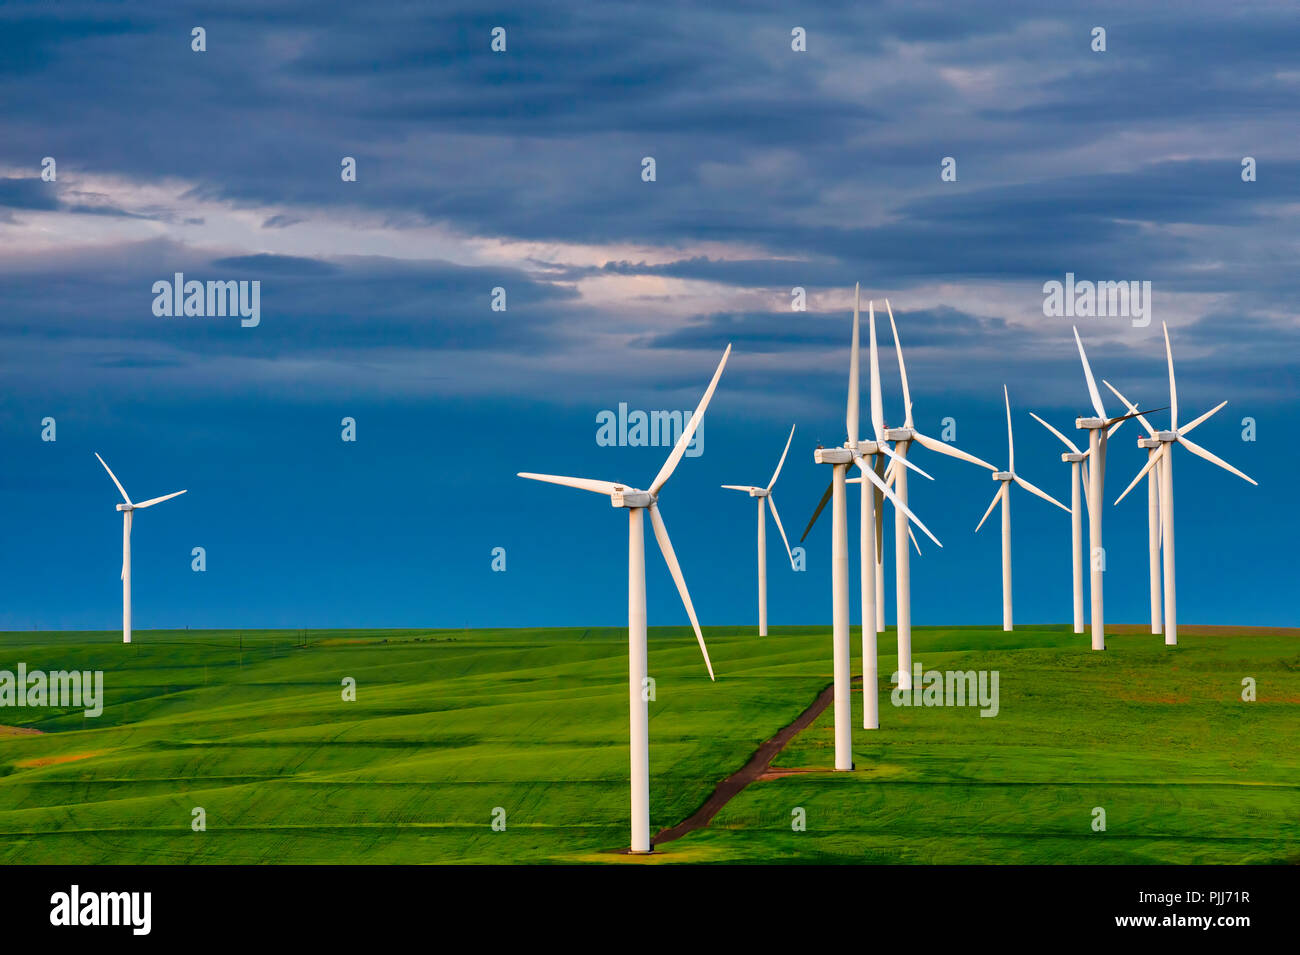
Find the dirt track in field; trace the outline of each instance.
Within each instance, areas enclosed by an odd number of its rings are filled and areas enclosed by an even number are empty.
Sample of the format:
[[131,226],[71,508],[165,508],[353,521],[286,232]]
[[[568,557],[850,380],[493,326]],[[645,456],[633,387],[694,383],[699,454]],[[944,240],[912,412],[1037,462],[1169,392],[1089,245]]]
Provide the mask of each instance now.
[[652,840],[652,846],[660,845],[680,838],[690,832],[707,826],[722,807],[750,784],[762,778],[774,778],[770,765],[775,756],[801,731],[811,725],[833,700],[834,687],[832,683],[821,691],[810,706],[793,721],[768,740],[762,743],[747,763],[739,770],[723,780],[700,808],[685,820],[656,834]]

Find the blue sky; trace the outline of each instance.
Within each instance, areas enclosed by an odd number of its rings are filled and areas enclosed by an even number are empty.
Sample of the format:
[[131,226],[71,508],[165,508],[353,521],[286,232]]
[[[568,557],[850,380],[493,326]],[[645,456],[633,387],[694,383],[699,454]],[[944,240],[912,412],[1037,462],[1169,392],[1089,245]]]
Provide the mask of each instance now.
[[[1260,482],[1257,489],[1185,453],[1175,467],[1180,621],[1294,625],[1292,547],[1300,526],[1289,503],[1297,460],[1298,250],[1300,27],[1289,4],[818,4],[816,10],[761,3],[723,12],[686,4],[415,5],[15,3],[0,8],[0,441],[6,524],[0,555],[0,628],[119,627],[120,522],[114,490],[91,454],[102,452],[137,500],[187,486],[189,494],[139,515],[134,531],[136,627],[598,625],[626,620],[626,520],[596,496],[519,481],[516,470],[554,471],[647,485],[667,450],[597,446],[599,410],[692,408],[728,341],[735,350],[705,424],[702,456],[684,460],[660,502],[704,624],[748,624],[754,617],[753,503],[717,485],[766,482],[792,423],[799,426],[776,496],[788,531],[799,533],[827,480],[811,449],[841,442],[852,288],[893,302],[906,352],[918,428],[955,418],[958,445],[1001,466],[1006,455],[1001,385],[1010,387],[1020,474],[1061,499],[1069,492],[1059,444],[1027,415],[1033,409],[1065,431],[1089,407],[1068,319],[1044,316],[1042,283],[1065,278],[1151,281],[1155,322],[1079,318],[1094,369],[1148,408],[1168,403],[1160,322],[1171,327],[1184,421],[1225,399],[1230,403],[1194,437]],[[911,482],[913,507],[945,544],[913,560],[913,616],[918,625],[1000,620],[998,527],[971,533],[995,488],[985,471],[916,450],[935,482]],[[1065,623],[1070,615],[1068,516],[1024,493],[1013,505],[1016,620]],[[1129,423],[1110,450],[1107,482],[1108,620],[1146,619],[1145,495],[1109,506],[1144,461]],[[261,281],[261,322],[154,316],[152,284],[178,272],[191,279]],[[769,532],[772,623],[829,621],[828,525],[809,537],[807,572],[791,573]],[[650,624],[686,623],[652,542],[648,554]],[[883,351],[886,416],[903,417],[894,354]],[[190,571],[191,547],[207,548],[208,571]],[[791,287],[807,289],[808,311],[791,312]],[[507,52],[489,50],[493,26],[506,28]],[[342,157],[357,159],[357,182],[340,180]],[[507,572],[491,571],[492,548],[506,547]],[[340,441],[343,417],[357,420],[357,442]],[[791,50],[791,28],[807,30],[807,52]],[[942,158],[956,159],[957,181],[940,181]],[[57,442],[40,440],[44,417],[57,419]],[[506,288],[507,311],[491,311],[492,288]],[[207,52],[191,50],[192,27],[205,28]],[[1106,28],[1106,52],[1090,49],[1094,26]],[[656,182],[641,181],[644,156],[656,158]],[[1242,418],[1257,421],[1257,441],[1242,441]],[[40,179],[45,156],[57,161],[57,181]],[[1257,181],[1242,182],[1245,156],[1257,160]]]

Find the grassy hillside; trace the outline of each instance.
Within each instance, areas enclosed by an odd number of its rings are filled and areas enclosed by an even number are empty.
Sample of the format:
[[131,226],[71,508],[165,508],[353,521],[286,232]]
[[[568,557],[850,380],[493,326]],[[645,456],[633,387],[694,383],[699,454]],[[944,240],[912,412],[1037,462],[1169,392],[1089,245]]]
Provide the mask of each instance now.
[[[97,720],[76,711],[2,707],[0,724],[41,733],[0,730],[0,863],[105,862],[483,862],[606,860],[627,843],[626,635],[617,629],[484,631],[140,632],[128,647],[113,633],[0,633],[0,669],[103,669],[107,704]],[[895,709],[882,679],[882,729],[871,737],[857,730],[854,774],[797,773],[757,783],[726,807],[710,828],[663,847],[659,860],[994,862],[1149,861],[1286,861],[1300,856],[1300,640],[1293,634],[1191,636],[1172,653],[1150,636],[1114,636],[1105,655],[1060,628],[1002,632],[959,628],[916,631],[916,657],[928,668],[999,669],[1000,714],[983,720],[975,709]],[[653,831],[683,819],[766,738],[798,715],[830,679],[830,640],[825,628],[778,628],[763,641],[746,629],[712,628],[706,634],[720,679],[711,685],[689,630],[658,627],[651,632],[651,803]],[[831,758],[829,711],[776,760],[778,769],[825,769]],[[1258,680],[1258,702],[1241,703],[1241,679]],[[1094,806],[1107,809],[1107,833],[1090,830]],[[791,832],[792,808],[807,810],[807,832]],[[192,808],[206,810],[207,832],[191,831]],[[356,679],[357,701],[342,701],[343,678]],[[506,832],[490,828],[495,807],[506,810]]]

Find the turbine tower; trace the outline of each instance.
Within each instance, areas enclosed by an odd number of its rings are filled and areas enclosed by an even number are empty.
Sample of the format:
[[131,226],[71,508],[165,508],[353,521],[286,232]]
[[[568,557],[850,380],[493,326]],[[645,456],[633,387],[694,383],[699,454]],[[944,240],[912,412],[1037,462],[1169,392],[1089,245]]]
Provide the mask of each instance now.
[[608,495],[613,507],[627,509],[629,522],[628,603],[631,818],[631,852],[637,853],[651,852],[649,819],[648,699],[645,692],[648,674],[644,530],[644,512],[648,510],[659,547],[676,586],[700,646],[711,680],[714,676],[708,653],[686,584],[657,504],[658,495],[678,464],[702,419],[726,364],[731,348],[729,344],[698,406],[648,490],[642,490],[606,481],[524,472],[517,474],[523,478],[556,484]]
[[116,509],[123,513],[123,558],[121,574],[123,589],[123,643],[131,643],[132,623],[131,590],[131,560],[130,539],[132,524],[132,515],[135,510],[147,508],[187,492],[183,490],[138,503],[133,503],[122,485],[100,455],[96,451],[95,456],[103,466],[123,497],[124,503],[116,505]]
[[780,533],[792,566],[794,562],[777,508],[771,493],[783,466],[795,429],[793,425],[782,455],[768,485],[764,488],[749,486],[721,485],[725,489],[744,491],[757,500],[758,600],[759,636],[768,636],[767,622],[766,523],[766,509],[770,505],[772,516]]
[[1151,436],[1161,444],[1131,483],[1114,503],[1119,503],[1145,475],[1158,467],[1160,486],[1159,499],[1163,537],[1164,633],[1166,646],[1177,646],[1175,579],[1172,465],[1173,461],[1172,449],[1174,444],[1180,444],[1189,451],[1257,486],[1256,481],[1186,437],[1188,433],[1218,411],[1226,402],[1222,403],[1183,427],[1178,427],[1178,406],[1172,354],[1166,323],[1162,323],[1166,348],[1170,393],[1170,431],[1154,431]]
[[[910,563],[908,518],[911,512],[907,510],[908,490],[906,469],[896,460],[891,463],[896,500],[901,503],[895,507],[896,602],[899,689],[911,690],[912,655],[911,648]],[[883,439],[894,442],[894,454],[905,463],[910,445],[915,442],[932,451],[972,463],[996,472],[994,466],[945,442],[919,432],[914,425],[913,412],[903,354],[892,309],[886,300],[900,373],[905,413],[904,427],[883,429]]]
[[1015,473],[1014,448],[1008,392],[1004,384],[1004,399],[1007,417],[1009,462],[1007,470],[993,473],[992,478],[1001,484],[984,515],[976,528],[976,534],[1001,500],[1002,548],[1002,581],[1003,631],[1012,631],[1011,550],[1010,498],[1010,487],[1013,483],[1068,512],[1067,507]]
[[[855,287],[855,302],[846,421],[846,442],[839,448],[816,448],[813,459],[818,463],[833,465],[832,481],[822,496],[801,538],[805,539],[828,501],[832,501],[832,584],[835,744],[835,769],[852,770],[851,701],[851,666],[849,640],[849,585],[846,500],[846,469],[856,462],[865,477],[898,507],[906,510],[906,504],[899,499],[864,458],[877,451],[890,455],[887,448],[872,447],[876,442],[859,442],[859,370],[860,312],[859,291]],[[866,626],[864,634],[864,645],[870,661],[874,661],[873,647],[875,635],[871,626]],[[926,526],[912,515],[917,524],[938,543]],[[864,691],[864,707],[869,707],[872,694]],[[864,715],[864,723],[871,722],[869,712]],[[864,499],[871,496],[864,490]]]

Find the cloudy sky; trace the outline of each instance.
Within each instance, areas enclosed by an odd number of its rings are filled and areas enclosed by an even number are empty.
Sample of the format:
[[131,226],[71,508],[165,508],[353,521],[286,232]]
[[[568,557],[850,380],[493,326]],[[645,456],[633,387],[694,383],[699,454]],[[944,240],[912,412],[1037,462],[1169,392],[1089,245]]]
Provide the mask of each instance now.
[[[119,624],[120,523],[114,489],[91,454],[102,452],[137,500],[187,486],[189,494],[138,516],[134,534],[137,627],[590,625],[625,620],[624,520],[597,497],[515,479],[526,469],[649,483],[667,449],[598,447],[595,420],[600,410],[693,408],[726,343],[735,349],[703,431],[703,454],[685,459],[660,501],[704,623],[744,624],[754,617],[753,503],[717,485],[766,482],[791,424],[799,428],[777,495],[786,527],[797,538],[826,482],[811,449],[841,442],[853,282],[895,306],[919,427],[935,434],[952,417],[959,447],[1005,465],[1004,382],[1010,390],[1020,473],[1061,499],[1070,493],[1058,442],[1027,415],[1033,409],[1067,432],[1089,405],[1068,318],[1044,315],[1045,281],[1150,281],[1153,319],[1075,318],[1096,370],[1147,408],[1169,403],[1160,323],[1171,329],[1184,421],[1227,399],[1197,439],[1260,482],[1257,489],[1187,453],[1177,459],[1179,606],[1182,621],[1293,624],[1297,378],[1300,26],[1291,4],[818,3],[815,10],[757,3],[726,13],[689,4],[193,4],[13,3],[0,8],[0,441],[6,526],[0,557],[0,628],[109,628]],[[912,562],[917,624],[997,622],[1001,609],[997,525],[971,533],[995,488],[986,471],[917,450],[935,482],[912,481],[913,506],[944,543]],[[1070,614],[1068,516],[1024,494],[1014,500],[1017,619],[1064,623]],[[1145,494],[1109,506],[1143,462],[1129,423],[1108,456],[1108,618],[1146,619]],[[152,286],[180,272],[189,280],[259,280],[262,321],[154,315]],[[808,537],[808,570],[791,573],[770,532],[771,618],[778,624],[829,620],[828,525]],[[650,623],[686,622],[651,543]],[[883,354],[886,415],[897,423],[903,413],[892,344]],[[194,546],[206,548],[208,570],[190,570]],[[506,572],[491,571],[494,547],[506,548]],[[341,440],[343,418],[356,420],[356,442]],[[806,289],[806,311],[791,310],[793,288]],[[506,51],[491,50],[493,28],[505,28]]]

